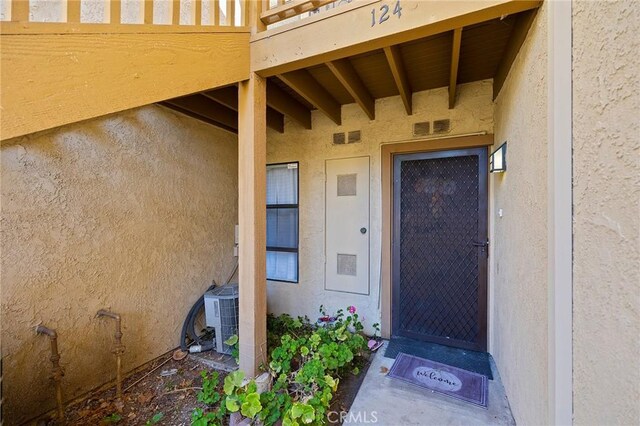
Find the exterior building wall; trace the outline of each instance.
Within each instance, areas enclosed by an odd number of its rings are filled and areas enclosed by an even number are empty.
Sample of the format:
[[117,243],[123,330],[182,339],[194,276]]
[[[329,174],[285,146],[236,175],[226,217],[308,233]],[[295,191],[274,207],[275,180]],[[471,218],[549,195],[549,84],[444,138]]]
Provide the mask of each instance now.
[[640,418],[640,341],[639,337],[640,321],[640,131],[638,116],[640,109],[640,41],[640,3],[629,0],[610,2],[573,1],[573,207],[574,220],[573,309],[574,416],[576,425],[605,424],[637,424]]
[[[450,118],[451,122],[450,136],[484,131],[490,134],[493,130],[492,82],[488,80],[459,86],[458,100],[454,109],[448,110],[448,92],[446,88],[415,93],[413,99],[414,115],[407,116],[399,96],[376,100],[376,120],[370,121],[355,103],[342,107],[342,125],[338,126],[316,110],[313,114],[313,130],[307,130],[287,120],[285,134],[268,132],[267,159],[269,163],[275,163],[299,161],[300,206],[299,283],[268,282],[268,312],[308,316],[313,319],[318,318],[318,308],[322,303],[330,313],[350,305],[355,305],[364,317],[367,326],[380,321],[381,212],[381,144],[413,140],[413,123]],[[370,292],[368,296],[325,290],[325,255],[324,250],[325,230],[325,160],[348,157],[370,156]],[[332,133],[361,130],[361,142],[348,145],[332,145]]]
[[490,261],[491,339],[491,351],[499,368],[516,422],[525,425],[548,423],[548,384],[547,339],[548,315],[547,184],[547,6],[543,4],[515,61],[495,104],[495,148],[507,141],[507,172],[490,176],[491,197],[490,228]]
[[154,105],[5,141],[1,146],[2,210],[1,215],[2,251],[2,345],[5,421],[13,425],[54,407],[55,401],[50,380],[49,341],[45,336],[36,336],[34,327],[41,323],[57,330],[64,376],[63,389],[67,400],[115,378],[115,361],[111,351],[115,323],[94,317],[99,308],[108,308],[122,315],[125,350],[122,369],[126,372],[178,346],[183,319],[193,303],[215,279],[220,284],[233,269],[234,225],[237,221],[237,137]]

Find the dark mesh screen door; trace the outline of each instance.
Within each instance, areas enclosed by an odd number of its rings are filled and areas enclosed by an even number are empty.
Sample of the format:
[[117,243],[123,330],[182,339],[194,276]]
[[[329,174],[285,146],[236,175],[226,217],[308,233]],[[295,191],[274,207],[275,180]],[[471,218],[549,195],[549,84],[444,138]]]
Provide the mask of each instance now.
[[392,331],[394,335],[407,337],[475,350],[486,350],[487,223],[487,152],[485,148],[399,155],[394,157],[394,214]]

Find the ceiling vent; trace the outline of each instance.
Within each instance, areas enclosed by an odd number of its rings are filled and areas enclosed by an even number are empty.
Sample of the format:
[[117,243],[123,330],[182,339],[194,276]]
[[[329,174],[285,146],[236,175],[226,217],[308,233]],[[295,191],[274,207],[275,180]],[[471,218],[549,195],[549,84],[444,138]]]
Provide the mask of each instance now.
[[347,142],[348,144],[360,142],[361,138],[361,131],[359,130],[355,130],[357,131],[352,131],[348,132],[348,138]]
[[413,136],[419,137],[420,136],[426,136],[429,134],[430,130],[430,122],[418,122],[413,124]]
[[448,119],[443,119],[441,120],[435,120],[433,123],[433,133],[437,134],[446,133],[450,131],[450,120]]
[[338,145],[345,144],[345,133],[334,133],[333,136],[333,144]]

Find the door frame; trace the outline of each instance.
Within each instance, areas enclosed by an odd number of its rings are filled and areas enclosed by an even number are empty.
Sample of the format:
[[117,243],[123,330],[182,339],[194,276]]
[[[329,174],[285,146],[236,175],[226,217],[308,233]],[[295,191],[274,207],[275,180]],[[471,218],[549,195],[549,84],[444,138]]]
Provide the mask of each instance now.
[[[381,335],[385,338],[390,338],[392,333],[392,315],[393,293],[392,284],[393,226],[393,195],[394,191],[393,176],[393,157],[400,154],[473,148],[489,147],[495,143],[493,134],[478,135],[453,137],[445,137],[437,139],[428,139],[391,143],[381,145],[382,212],[382,236],[381,277],[381,294],[380,298],[381,312]],[[489,312],[486,312],[486,323],[490,324]],[[487,269],[487,292],[490,285]],[[486,337],[487,342],[490,329],[488,328]],[[489,299],[486,306],[490,306]]]
[[[400,194],[401,188],[395,183],[400,181],[400,170],[397,166],[402,162],[401,156],[407,159],[403,161],[417,160],[433,160],[466,156],[478,156],[478,233],[481,241],[488,240],[488,150],[485,146],[476,148],[452,149],[424,152],[395,154],[393,158],[394,189],[392,194],[393,202],[393,241],[400,241]],[[478,293],[478,314],[479,334],[474,342],[447,339],[443,337],[431,336],[427,338],[420,337],[420,340],[477,351],[487,351],[487,318],[488,246],[483,250],[477,249],[478,273],[477,289]],[[392,244],[392,314],[392,335],[400,335],[399,323],[401,307],[398,300],[400,292],[399,282],[400,278],[400,249],[398,244]],[[412,333],[406,332],[405,336],[414,337]]]

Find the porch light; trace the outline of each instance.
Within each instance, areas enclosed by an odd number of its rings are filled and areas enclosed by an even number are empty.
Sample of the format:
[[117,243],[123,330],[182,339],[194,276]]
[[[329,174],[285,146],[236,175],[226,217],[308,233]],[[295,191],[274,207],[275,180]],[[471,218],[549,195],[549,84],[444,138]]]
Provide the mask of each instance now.
[[506,156],[507,142],[505,142],[491,154],[489,160],[489,171],[492,173],[500,173],[505,172],[507,168],[506,163]]

